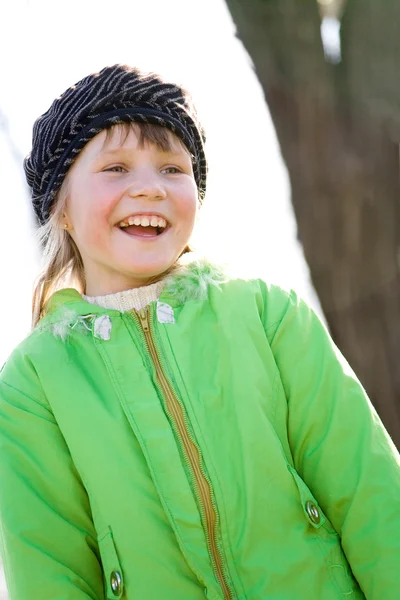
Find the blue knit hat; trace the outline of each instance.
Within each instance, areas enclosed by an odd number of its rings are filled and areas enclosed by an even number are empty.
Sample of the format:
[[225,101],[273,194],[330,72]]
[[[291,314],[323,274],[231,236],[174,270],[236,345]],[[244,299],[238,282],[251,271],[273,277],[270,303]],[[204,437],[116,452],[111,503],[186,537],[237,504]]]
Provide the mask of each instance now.
[[99,132],[116,124],[126,122],[152,123],[167,127],[180,138],[188,149],[192,157],[194,176],[199,192],[200,203],[204,198],[206,186],[207,164],[204,149],[205,133],[197,118],[197,114],[189,93],[180,86],[166,82],[156,73],[146,73],[126,65],[114,65],[103,69],[84,78],[64,92],[34,124],[33,131],[32,152],[25,158],[24,167],[27,182],[31,189],[33,208],[40,224],[45,224],[49,218],[51,208],[68,170],[85,145]]

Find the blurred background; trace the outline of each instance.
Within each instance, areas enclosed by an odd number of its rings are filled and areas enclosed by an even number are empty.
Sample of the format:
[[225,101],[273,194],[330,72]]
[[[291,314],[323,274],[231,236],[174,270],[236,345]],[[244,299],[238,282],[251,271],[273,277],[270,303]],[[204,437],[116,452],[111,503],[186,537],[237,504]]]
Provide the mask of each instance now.
[[[208,191],[193,243],[200,253],[229,266],[237,275],[260,277],[288,288],[295,288],[315,309],[325,321],[333,337],[362,382],[396,444],[400,446],[400,369],[396,363],[400,354],[400,233],[399,188],[400,92],[397,74],[400,52],[400,4],[395,0],[208,0],[119,0],[112,4],[98,0],[69,0],[67,5],[44,0],[14,0],[1,6],[2,32],[0,39],[0,232],[1,272],[0,317],[0,364],[30,331],[32,285],[40,267],[40,252],[34,237],[35,225],[21,164],[30,147],[33,122],[65,89],[89,73],[119,61],[157,72],[190,88],[208,134],[207,153],[210,167]],[[1,598],[7,598],[3,581]]]

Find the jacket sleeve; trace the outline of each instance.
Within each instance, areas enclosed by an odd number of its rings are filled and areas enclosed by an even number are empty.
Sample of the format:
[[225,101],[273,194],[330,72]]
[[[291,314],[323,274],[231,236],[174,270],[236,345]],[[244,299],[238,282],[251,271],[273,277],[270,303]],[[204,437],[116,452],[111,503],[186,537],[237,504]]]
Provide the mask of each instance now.
[[361,385],[320,321],[311,309],[292,292],[286,299],[279,319],[277,309],[272,310],[272,323],[266,329],[285,392],[288,405],[288,429],[289,441],[296,469],[318,500],[321,507],[339,534],[343,548],[355,577],[368,600],[396,600],[400,594],[400,457],[394,445]]
[[[7,586],[10,600],[79,600],[104,598],[102,570],[100,564],[98,547],[87,494],[72,461],[68,448],[39,384],[33,368],[26,359],[15,364],[10,360],[0,375],[0,520],[1,550]],[[16,381],[21,389],[14,387]]]

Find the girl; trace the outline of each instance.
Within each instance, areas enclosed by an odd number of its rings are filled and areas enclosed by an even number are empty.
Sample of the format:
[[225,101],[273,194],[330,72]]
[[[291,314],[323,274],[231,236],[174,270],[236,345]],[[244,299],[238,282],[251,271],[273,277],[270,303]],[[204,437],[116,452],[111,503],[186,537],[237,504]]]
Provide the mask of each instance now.
[[364,391],[315,315],[296,295],[258,281],[231,280],[208,262],[183,261],[206,185],[205,137],[187,92],[157,76],[117,64],[85,78],[65,92],[34,125],[33,150],[24,163],[48,264],[34,292],[32,333],[16,349],[2,370],[0,385],[0,512],[2,552],[10,600],[146,599],[151,600],[275,600],[398,599],[400,595],[400,479],[399,456]]

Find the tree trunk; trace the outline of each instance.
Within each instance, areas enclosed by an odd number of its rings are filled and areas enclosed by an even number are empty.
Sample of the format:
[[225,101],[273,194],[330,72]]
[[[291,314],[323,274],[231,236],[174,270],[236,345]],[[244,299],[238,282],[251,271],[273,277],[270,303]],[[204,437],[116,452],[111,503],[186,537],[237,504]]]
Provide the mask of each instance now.
[[[348,0],[342,23],[342,62],[336,66],[325,61],[320,32],[320,18],[316,0],[226,0],[240,37],[252,58],[266,98],[290,175],[293,202],[299,233],[313,281],[333,337],[362,382],[396,444],[400,447],[400,368],[395,364],[400,353],[400,182],[399,177],[400,87],[394,66],[399,64],[400,42],[395,26],[400,16],[400,3],[371,0]],[[391,80],[387,82],[388,72],[382,75],[382,67],[389,64],[393,67]]]

